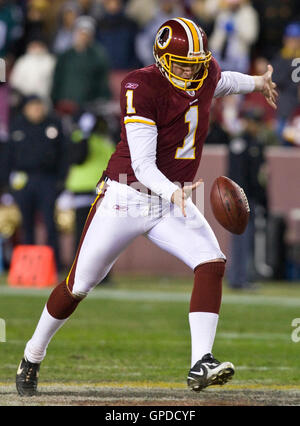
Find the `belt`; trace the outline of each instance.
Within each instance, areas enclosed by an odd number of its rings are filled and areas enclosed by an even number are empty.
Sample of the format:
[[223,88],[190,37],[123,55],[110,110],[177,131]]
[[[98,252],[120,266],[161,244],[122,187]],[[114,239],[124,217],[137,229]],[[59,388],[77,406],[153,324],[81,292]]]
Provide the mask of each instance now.
[[[138,188],[133,187],[135,186],[127,185],[128,186],[135,190],[144,194],[146,194],[152,196],[154,195],[159,197],[160,198],[156,193],[154,193],[148,188],[138,181],[136,181]],[[107,183],[109,180],[119,182],[115,180],[108,177],[107,175],[103,174],[97,185],[97,187],[103,182]]]

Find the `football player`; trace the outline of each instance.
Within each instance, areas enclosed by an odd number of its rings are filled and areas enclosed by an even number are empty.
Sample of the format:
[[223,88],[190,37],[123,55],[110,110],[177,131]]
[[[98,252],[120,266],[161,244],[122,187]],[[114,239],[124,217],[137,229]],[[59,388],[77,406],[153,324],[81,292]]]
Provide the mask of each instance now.
[[262,92],[270,104],[276,109],[276,90],[272,78],[272,66],[263,76],[252,76],[231,72],[223,72],[209,50],[205,32],[192,21],[185,18],[175,18],[164,23],[158,30],[154,45],[155,64],[129,73],[121,85],[121,116],[122,122],[121,139],[98,185],[98,195],[90,210],[73,265],[67,277],[51,293],[32,337],[27,343],[16,377],[16,386],[20,395],[32,395],[36,393],[39,367],[46,354],[47,347],[55,332],[66,322],[82,299],[104,278],[123,250],[139,235],[143,235],[155,244],[184,261],[194,272],[194,285],[190,302],[189,322],[191,334],[191,365],[187,381],[192,390],[199,391],[207,386],[226,383],[234,374],[234,365],[230,362],[220,362],[212,354],[221,301],[222,283],[225,267],[225,257],[211,228],[190,197],[200,182],[192,183],[199,166],[203,145],[207,134],[210,108],[213,98],[233,94],[244,94],[256,91]]

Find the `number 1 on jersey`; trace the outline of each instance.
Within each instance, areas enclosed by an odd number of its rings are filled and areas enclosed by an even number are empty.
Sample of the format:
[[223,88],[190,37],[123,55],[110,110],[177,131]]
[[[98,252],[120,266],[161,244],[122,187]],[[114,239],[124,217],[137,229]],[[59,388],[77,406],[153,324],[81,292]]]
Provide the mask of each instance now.
[[133,105],[133,90],[128,90],[126,91],[127,105],[127,114],[131,114],[136,113],[136,111]]
[[189,126],[189,130],[187,135],[184,140],[183,146],[176,149],[175,159],[195,159],[195,137],[197,129],[198,123],[198,106],[196,105],[190,107],[185,116],[185,121]]

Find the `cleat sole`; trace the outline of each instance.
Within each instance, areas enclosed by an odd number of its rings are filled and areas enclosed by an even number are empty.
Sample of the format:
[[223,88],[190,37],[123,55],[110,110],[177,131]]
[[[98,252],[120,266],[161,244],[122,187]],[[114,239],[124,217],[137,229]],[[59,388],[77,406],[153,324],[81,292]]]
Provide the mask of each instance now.
[[222,386],[232,379],[232,378],[234,374],[234,370],[231,368],[226,368],[213,375],[209,378],[205,384],[200,385],[198,381],[193,378],[189,377],[188,383],[188,387],[189,387],[191,391],[198,392],[199,392],[203,389],[209,386],[215,385],[219,385]]

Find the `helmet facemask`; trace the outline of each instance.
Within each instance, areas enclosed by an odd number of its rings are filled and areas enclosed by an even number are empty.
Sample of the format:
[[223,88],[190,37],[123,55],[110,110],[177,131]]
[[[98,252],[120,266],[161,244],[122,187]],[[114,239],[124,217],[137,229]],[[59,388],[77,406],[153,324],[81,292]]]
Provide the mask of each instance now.
[[[211,52],[200,54],[193,54],[189,57],[179,56],[168,53],[166,53],[160,57],[156,54],[154,49],[154,56],[157,64],[160,69],[165,76],[171,83],[175,87],[182,90],[187,91],[195,91],[201,88],[206,77],[207,77],[208,73],[209,64],[212,56]],[[180,77],[173,72],[173,63],[178,63],[183,66],[190,65],[195,66],[195,70],[191,78],[186,78]]]

